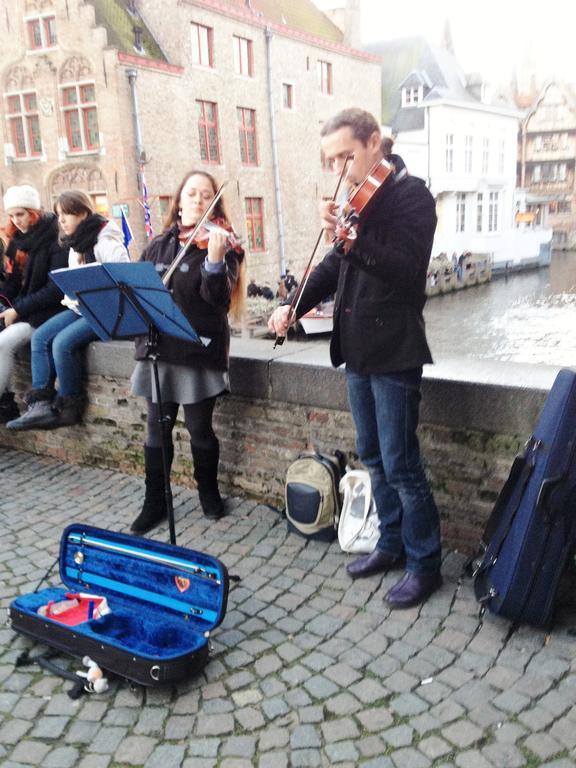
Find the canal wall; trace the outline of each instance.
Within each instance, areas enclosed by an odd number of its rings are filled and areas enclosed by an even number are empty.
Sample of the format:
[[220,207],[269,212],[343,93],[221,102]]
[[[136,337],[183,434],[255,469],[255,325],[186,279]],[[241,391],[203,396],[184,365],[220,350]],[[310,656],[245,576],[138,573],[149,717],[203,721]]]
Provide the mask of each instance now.
[[[472,551],[514,457],[531,432],[556,373],[557,368],[455,358],[425,368],[419,437],[425,462],[441,515],[445,544],[451,548]],[[282,506],[285,470],[300,452],[311,447],[329,452],[339,448],[354,458],[354,429],[347,405],[344,371],[331,368],[326,344],[289,342],[274,351],[270,340],[232,339],[231,394],[219,400],[215,413],[215,426],[221,441],[221,482],[225,493],[251,496],[278,508]],[[0,427],[3,445],[58,458],[69,463],[93,465],[142,475],[145,414],[143,401],[129,393],[129,378],[133,368],[133,345],[127,342],[95,343],[88,346],[86,357],[88,404],[83,425],[56,430],[13,433]],[[184,424],[177,422],[174,437],[175,443],[174,482],[192,486],[190,449]],[[23,356],[16,367],[15,389],[21,395],[30,384],[29,360]]]

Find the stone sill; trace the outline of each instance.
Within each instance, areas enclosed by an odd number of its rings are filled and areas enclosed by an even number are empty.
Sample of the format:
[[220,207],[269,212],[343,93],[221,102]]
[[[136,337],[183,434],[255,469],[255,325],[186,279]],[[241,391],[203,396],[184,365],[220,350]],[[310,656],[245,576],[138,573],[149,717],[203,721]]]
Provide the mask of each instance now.
[[[527,437],[531,434],[547,394],[559,369],[555,367],[464,358],[444,359],[435,365],[425,367],[421,418],[422,422],[454,429],[472,429]],[[273,350],[273,341],[232,337],[230,375],[232,393],[238,396],[348,411],[344,370],[331,368],[327,345],[287,341],[283,346]],[[132,342],[110,342],[106,344],[96,342],[89,346],[87,357],[88,373],[129,379],[134,366]]]

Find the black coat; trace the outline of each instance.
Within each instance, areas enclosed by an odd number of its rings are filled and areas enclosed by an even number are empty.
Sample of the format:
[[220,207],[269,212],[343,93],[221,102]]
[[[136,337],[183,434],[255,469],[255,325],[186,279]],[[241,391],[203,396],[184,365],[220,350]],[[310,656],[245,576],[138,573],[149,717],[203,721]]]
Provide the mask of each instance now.
[[[214,273],[206,271],[203,264],[208,251],[192,245],[187,252],[180,266],[172,276],[169,286],[175,302],[199,335],[212,340],[206,347],[166,335],[161,336],[158,350],[159,360],[170,363],[221,370],[228,370],[230,334],[227,316],[233,289],[237,281],[243,255],[231,250],[225,254],[226,270]],[[143,253],[140,260],[156,264],[160,277],[177,255],[179,248],[177,227],[173,227],[153,240]],[[142,337],[136,340],[136,360],[143,360],[146,356],[146,339]]]
[[298,309],[298,317],[303,315],[327,296],[335,292],[334,325],[330,348],[331,359],[334,367],[344,363],[359,374],[384,374],[414,369],[432,361],[426,338],[422,311],[426,300],[425,288],[427,272],[436,224],[435,202],[423,181],[416,177],[406,176],[398,182],[390,178],[378,193],[373,205],[361,223],[358,237],[347,256],[333,248],[311,274]]
[[[13,269],[2,286],[0,291],[8,297],[18,314],[18,319],[30,323],[33,327],[37,327],[66,307],[61,305],[63,294],[49,277],[50,270],[68,267],[68,250],[58,243],[58,225],[56,215],[45,212],[35,226],[26,233],[16,232],[8,246],[5,258],[12,261]],[[16,250],[23,250],[28,254],[22,276],[15,263]]]

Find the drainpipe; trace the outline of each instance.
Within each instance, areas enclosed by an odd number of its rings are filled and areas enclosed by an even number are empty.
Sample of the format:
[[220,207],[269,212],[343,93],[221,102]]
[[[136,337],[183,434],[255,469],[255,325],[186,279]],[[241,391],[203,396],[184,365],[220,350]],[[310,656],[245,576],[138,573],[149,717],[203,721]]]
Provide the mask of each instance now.
[[272,67],[271,46],[273,34],[269,25],[265,27],[266,49],[267,88],[269,108],[271,141],[272,147],[272,158],[274,177],[275,200],[277,216],[280,274],[285,274],[286,269],[285,254],[285,237],[280,186],[280,178],[276,126],[272,82]]
[[427,131],[427,184],[429,190],[431,183],[430,168],[430,118],[429,107],[425,107],[425,116]]
[[128,69],[126,72],[130,87],[132,103],[133,121],[136,144],[136,158],[138,166],[138,183],[140,191],[142,190],[141,175],[140,167],[145,161],[146,156],[143,147],[140,123],[138,101],[136,87],[136,82],[138,74],[137,69]]

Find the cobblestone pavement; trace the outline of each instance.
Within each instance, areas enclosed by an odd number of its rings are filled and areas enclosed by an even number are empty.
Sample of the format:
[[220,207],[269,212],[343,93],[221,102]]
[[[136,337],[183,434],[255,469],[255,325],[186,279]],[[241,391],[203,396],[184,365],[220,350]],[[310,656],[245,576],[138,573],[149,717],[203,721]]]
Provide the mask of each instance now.
[[[201,676],[174,689],[141,689],[116,680],[106,694],[73,700],[66,695],[71,683],[31,667],[14,668],[15,658],[31,644],[3,624],[0,628],[0,763],[5,768],[34,765],[48,768],[142,766],[149,768],[277,768],[305,766],[363,766],[371,768],[425,768],[432,766],[471,768],[507,768],[543,766],[562,768],[576,765],[576,640],[570,633],[576,617],[567,613],[550,636],[525,627],[508,638],[508,623],[486,616],[481,624],[470,583],[457,583],[463,557],[449,552],[443,561],[444,586],[423,608],[391,613],[381,600],[396,573],[352,583],[345,574],[346,558],[335,545],[308,543],[287,533],[283,521],[271,509],[247,500],[229,499],[230,516],[212,525],[201,516],[195,491],[174,488],[178,543],[216,555],[243,580],[232,587],[225,622],[214,634],[215,654]],[[49,459],[0,449],[0,619],[13,596],[32,589],[56,557],[61,531],[71,521],[87,521],[106,528],[127,530],[142,501],[143,479],[88,467],[70,467]],[[167,541],[166,526],[155,531],[154,537]]]

